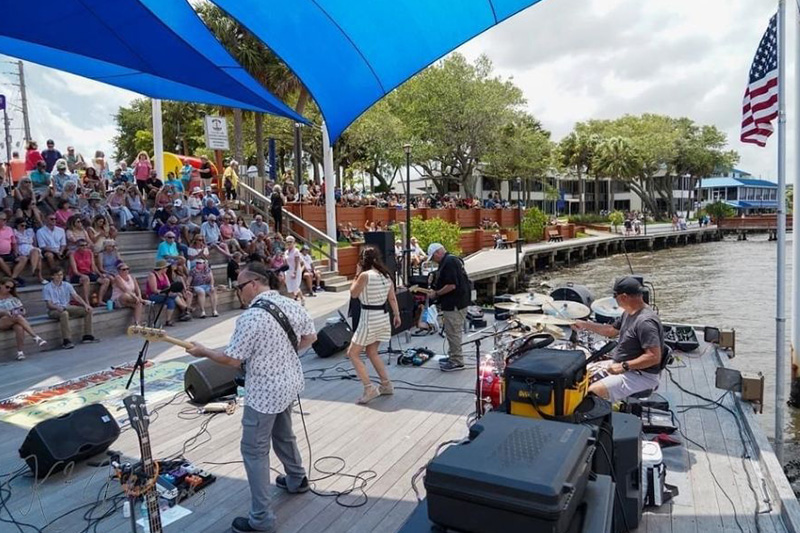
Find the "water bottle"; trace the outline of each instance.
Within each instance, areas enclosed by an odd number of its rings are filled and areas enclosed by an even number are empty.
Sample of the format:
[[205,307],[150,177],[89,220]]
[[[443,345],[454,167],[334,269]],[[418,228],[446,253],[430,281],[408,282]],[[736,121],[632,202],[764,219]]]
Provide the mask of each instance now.
[[112,311],[114,307],[114,303],[110,298],[106,303],[106,307],[108,311]]
[[236,401],[239,406],[243,406],[244,404],[245,392],[245,387],[243,386],[237,386],[236,395]]

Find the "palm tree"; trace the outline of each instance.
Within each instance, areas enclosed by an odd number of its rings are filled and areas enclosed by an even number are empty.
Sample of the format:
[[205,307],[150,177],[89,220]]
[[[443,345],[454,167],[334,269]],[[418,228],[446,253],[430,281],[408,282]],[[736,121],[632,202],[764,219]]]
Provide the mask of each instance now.
[[[596,175],[602,175],[612,180],[628,181],[636,176],[639,166],[638,160],[633,147],[628,139],[623,137],[613,137],[605,139],[598,145],[594,164]],[[609,212],[613,207],[613,198],[609,198],[610,205]],[[609,193],[611,196],[611,183],[609,183]]]
[[574,169],[579,182],[579,211],[582,216],[586,211],[585,200],[585,175],[590,171],[592,162],[592,155],[594,151],[597,140],[596,136],[579,133],[573,132],[563,139],[559,145],[560,162],[565,167],[569,169]]

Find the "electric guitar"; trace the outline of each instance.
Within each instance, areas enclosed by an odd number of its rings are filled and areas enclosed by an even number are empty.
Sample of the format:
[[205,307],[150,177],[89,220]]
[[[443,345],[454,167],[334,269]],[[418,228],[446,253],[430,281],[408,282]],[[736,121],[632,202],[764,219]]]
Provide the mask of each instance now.
[[125,398],[123,402],[128,414],[131,426],[137,434],[139,441],[142,467],[146,478],[143,493],[147,510],[149,529],[149,533],[163,533],[158,501],[157,482],[158,471],[152,456],[149,435],[149,417],[144,399],[138,395],[134,394]]
[[187,349],[192,347],[194,344],[177,338],[172,337],[166,334],[165,330],[161,329],[141,326],[129,326],[127,330],[127,336],[140,336],[151,342],[167,342]]

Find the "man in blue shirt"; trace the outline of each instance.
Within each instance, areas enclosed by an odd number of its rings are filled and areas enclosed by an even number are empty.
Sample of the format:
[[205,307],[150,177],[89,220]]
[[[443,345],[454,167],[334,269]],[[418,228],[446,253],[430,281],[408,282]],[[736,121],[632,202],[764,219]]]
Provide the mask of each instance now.
[[51,173],[53,169],[57,160],[62,158],[62,154],[54,148],[54,141],[50,139],[46,141],[47,149],[42,151],[41,154],[46,164],[46,171]]
[[[74,289],[72,285],[64,280],[64,270],[56,267],[52,274],[52,281],[43,287],[43,298],[46,304],[49,317],[59,320],[62,339],[62,348],[71,349],[75,347],[71,340],[71,334],[69,321],[70,317],[83,317],[83,333],[82,342],[98,342],[93,335],[92,323],[93,309]],[[79,305],[71,305],[72,301],[78,302]]]

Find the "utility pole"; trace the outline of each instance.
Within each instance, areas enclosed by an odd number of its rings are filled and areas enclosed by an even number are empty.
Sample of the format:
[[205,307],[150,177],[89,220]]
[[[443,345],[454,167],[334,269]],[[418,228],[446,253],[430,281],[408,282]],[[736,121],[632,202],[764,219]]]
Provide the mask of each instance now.
[[19,83],[20,88],[21,100],[25,135],[25,140],[28,141],[32,139],[28,110],[26,90],[23,62],[21,60],[17,62],[18,68],[18,73],[20,84]]
[[10,123],[5,105],[3,107],[3,118],[5,134],[5,141],[7,157],[6,161],[10,163],[12,153],[12,149],[11,144],[12,141],[10,133]]

